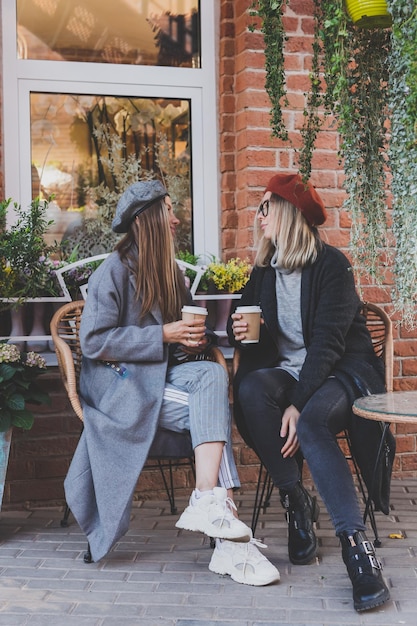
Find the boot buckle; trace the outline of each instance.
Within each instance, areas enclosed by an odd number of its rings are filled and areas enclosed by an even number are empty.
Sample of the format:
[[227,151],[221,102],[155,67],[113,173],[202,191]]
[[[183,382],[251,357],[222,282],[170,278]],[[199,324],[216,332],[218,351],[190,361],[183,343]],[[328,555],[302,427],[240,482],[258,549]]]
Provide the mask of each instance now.
[[364,550],[365,554],[368,555],[374,555],[374,548],[372,542],[368,541],[369,540],[364,540],[362,543]]
[[368,554],[371,565],[374,569],[382,570],[382,566],[380,561],[373,555],[369,555]]

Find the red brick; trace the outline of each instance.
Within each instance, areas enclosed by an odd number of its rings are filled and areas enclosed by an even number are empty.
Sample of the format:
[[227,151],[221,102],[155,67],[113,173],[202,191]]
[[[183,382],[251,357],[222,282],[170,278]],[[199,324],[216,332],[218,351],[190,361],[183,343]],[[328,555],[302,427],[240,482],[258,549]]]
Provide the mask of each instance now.
[[406,341],[405,339],[399,342],[395,353],[399,356],[409,356],[413,355],[413,356],[417,355],[417,346],[415,341],[411,339]]
[[232,134],[222,133],[221,137],[220,138],[220,144],[222,151],[226,153],[229,152],[234,152],[236,148],[236,138],[234,134]]
[[287,75],[286,79],[287,89],[291,91],[296,91],[309,92],[311,84],[309,79],[308,74],[303,74],[295,74]]
[[417,455],[415,454],[405,454],[401,456],[401,473],[406,472],[413,472],[414,477],[417,470]]
[[235,44],[233,40],[225,39],[220,42],[220,53],[222,57],[233,57],[235,53]]
[[417,377],[417,362],[415,358],[411,358],[413,359],[403,359],[402,362],[402,375],[407,376],[413,376]]
[[396,453],[399,454],[409,452],[416,452],[416,440],[415,436],[407,436],[409,437],[403,436],[397,436],[396,441]]

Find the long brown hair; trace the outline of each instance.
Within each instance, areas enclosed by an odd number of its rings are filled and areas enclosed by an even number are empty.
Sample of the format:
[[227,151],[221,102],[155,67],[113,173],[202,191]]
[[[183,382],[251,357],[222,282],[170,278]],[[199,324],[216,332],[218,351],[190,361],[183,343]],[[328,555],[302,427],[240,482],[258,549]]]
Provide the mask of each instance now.
[[255,218],[255,235],[257,246],[255,265],[263,267],[268,265],[275,254],[277,265],[284,269],[292,270],[312,264],[317,258],[323,244],[316,227],[310,226],[299,209],[286,200],[272,193],[269,203],[269,221],[273,234],[270,240],[264,237],[259,222],[258,213]]
[[156,202],[137,217],[133,221],[128,232],[116,246],[122,261],[126,261],[135,278],[136,292],[136,299],[141,298],[142,303],[140,318],[145,317],[155,306],[160,309],[164,323],[180,319],[182,305],[188,300],[184,277],[175,260],[175,251],[173,239],[169,224],[168,210],[163,199]]

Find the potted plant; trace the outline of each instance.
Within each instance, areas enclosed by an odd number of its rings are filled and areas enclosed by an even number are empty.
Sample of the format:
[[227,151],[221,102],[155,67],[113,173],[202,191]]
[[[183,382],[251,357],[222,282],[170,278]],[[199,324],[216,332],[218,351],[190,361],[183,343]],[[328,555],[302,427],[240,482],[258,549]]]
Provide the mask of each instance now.
[[[210,261],[203,277],[208,286],[208,293],[212,292],[221,294],[216,303],[215,330],[225,334],[227,322],[230,313],[232,298],[228,295],[240,292],[248,281],[252,267],[248,261],[237,257],[231,259],[225,263],[217,260]],[[226,339],[223,345],[229,345]],[[221,345],[224,342],[220,340]]]
[[252,267],[248,260],[243,260],[237,257],[231,259],[225,263],[215,260],[209,263],[206,270],[205,277],[209,283],[213,285],[217,292],[233,294],[241,291],[249,279]]
[[30,298],[37,298],[43,296],[59,296],[59,287],[53,277],[53,272],[56,265],[52,260],[52,255],[59,250],[58,244],[48,245],[45,240],[46,231],[53,222],[45,218],[49,202],[37,198],[32,201],[28,210],[24,210],[15,202],[14,207],[18,217],[17,221],[10,229],[6,229],[5,222],[7,211],[12,201],[8,199],[0,203],[0,242],[1,248],[0,281],[2,288],[1,294],[3,299],[13,298],[19,304]]
[[391,26],[392,18],[385,0],[346,0],[346,7],[349,15],[355,24],[363,28],[385,28]]
[[50,396],[40,388],[36,380],[39,375],[46,371],[46,362],[40,355],[33,352],[22,353],[16,345],[3,342],[0,345],[0,509],[2,501],[13,426],[27,430],[32,427],[34,420],[33,412],[28,408],[26,404],[50,404]]
[[[62,263],[53,257],[59,250],[58,244],[48,245],[45,240],[46,231],[53,222],[45,217],[49,202],[36,198],[31,203],[29,209],[23,210],[21,206],[14,202],[17,221],[8,230],[6,226],[6,215],[12,201],[8,199],[0,203],[0,281],[1,291],[0,310],[9,310],[11,318],[10,336],[23,336],[28,335],[37,336],[45,334],[45,302],[36,300],[43,298],[54,298],[60,295],[60,288],[55,276],[55,271]],[[25,329],[25,309],[22,305],[29,300],[35,300],[31,314],[31,330],[28,334]],[[40,351],[46,349],[47,345],[46,341],[29,344],[31,349]]]

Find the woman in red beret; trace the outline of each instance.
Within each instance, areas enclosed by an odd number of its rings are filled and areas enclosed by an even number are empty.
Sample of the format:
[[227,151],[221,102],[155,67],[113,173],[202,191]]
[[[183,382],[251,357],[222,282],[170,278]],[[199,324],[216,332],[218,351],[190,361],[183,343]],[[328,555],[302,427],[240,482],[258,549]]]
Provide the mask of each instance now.
[[323,202],[313,187],[304,183],[298,174],[278,174],[269,181],[254,221],[257,247],[253,273],[243,292],[239,305],[260,305],[263,319],[259,344],[243,344],[248,329],[240,314],[234,312],[229,320],[228,331],[230,341],[242,351],[234,383],[236,421],[243,438],[257,453],[280,493],[288,524],[288,549],[291,563],[302,565],[311,562],[318,551],[313,525],[319,514],[318,503],[301,484],[302,456],[306,459],[314,481],[332,520],[342,546],[342,556],[352,581],[355,610],[362,611],[384,604],[390,598],[373,546],[367,538],[350,468],[334,436],[350,425],[352,400],[367,391],[371,393],[384,392],[384,368],[375,354],[355,287],[351,264],[340,251],[322,242],[317,227],[327,219]]

